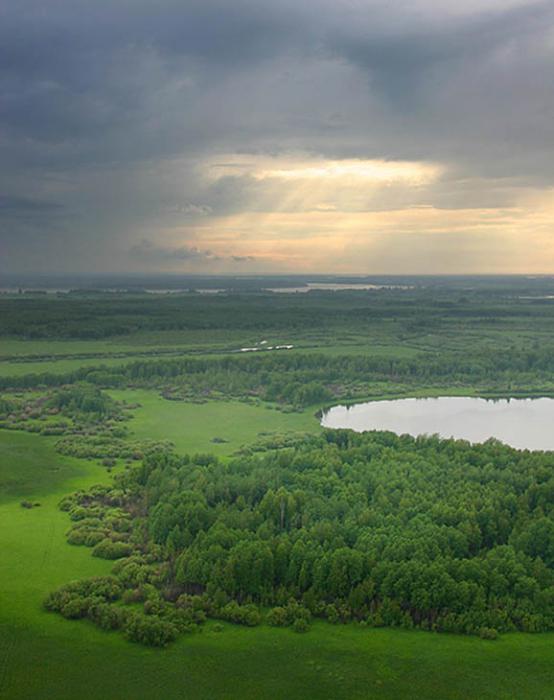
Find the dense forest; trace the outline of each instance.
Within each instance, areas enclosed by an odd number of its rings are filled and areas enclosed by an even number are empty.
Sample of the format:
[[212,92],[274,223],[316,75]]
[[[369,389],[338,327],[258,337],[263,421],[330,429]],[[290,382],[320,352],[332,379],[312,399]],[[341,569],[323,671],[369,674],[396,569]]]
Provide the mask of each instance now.
[[394,626],[494,636],[499,632],[518,629],[533,632],[554,629],[554,461],[551,453],[517,451],[493,441],[473,446],[466,442],[378,433],[355,434],[348,431],[326,431],[322,437],[300,438],[292,447],[239,457],[226,464],[210,456],[180,457],[167,450],[150,451],[138,467],[129,468],[117,477],[113,488],[101,487],[65,498],[61,505],[73,522],[68,542],[90,546],[94,556],[119,560],[110,579],[70,584],[49,596],[46,606],[68,617],[88,617],[103,626],[122,628],[129,639],[162,645],[211,616],[253,626],[265,618],[272,625],[291,625],[298,631],[307,631],[311,617],[322,617],[333,623],[355,620],[367,626]]

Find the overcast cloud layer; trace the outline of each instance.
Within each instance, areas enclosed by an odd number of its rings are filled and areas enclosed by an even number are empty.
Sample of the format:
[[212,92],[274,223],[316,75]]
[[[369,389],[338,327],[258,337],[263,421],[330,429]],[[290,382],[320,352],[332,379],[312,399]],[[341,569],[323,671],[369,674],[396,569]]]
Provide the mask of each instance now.
[[463,272],[554,272],[554,3],[499,0],[382,0],[179,0],[97,0],[20,1],[3,3],[0,13],[0,272],[220,272],[233,273],[309,271],[372,273]]

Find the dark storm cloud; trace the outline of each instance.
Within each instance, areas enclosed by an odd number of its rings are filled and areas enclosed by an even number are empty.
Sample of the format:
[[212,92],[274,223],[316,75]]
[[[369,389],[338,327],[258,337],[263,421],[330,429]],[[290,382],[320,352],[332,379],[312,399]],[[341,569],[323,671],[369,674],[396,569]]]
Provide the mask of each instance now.
[[117,131],[130,124],[142,123],[144,128],[174,124],[172,115],[161,115],[159,123],[144,123],[155,116],[146,110],[152,97],[163,95],[166,83],[178,107],[185,108],[197,92],[193,85],[199,80],[201,90],[216,85],[231,72],[279,53],[296,33],[293,18],[267,4],[254,2],[188,2],[132,3],[117,0],[97,3],[53,2],[46,7],[42,2],[6,5],[0,16],[0,74],[3,97],[1,111],[3,126],[40,142],[81,140],[85,142],[109,136],[105,130]]
[[[185,151],[200,151],[210,143],[267,149],[298,145],[298,136],[319,152],[345,150],[370,155],[384,148],[386,157],[400,157],[393,148],[394,125],[376,114],[368,125],[336,84],[340,77],[331,73],[324,98],[319,97],[314,104],[319,116],[311,119],[297,80],[305,71],[319,72],[312,62],[324,57],[348,62],[364,73],[370,86],[359,85],[366,94],[365,112],[378,102],[380,94],[393,103],[384,106],[388,118],[404,120],[406,107],[418,108],[423,117],[454,116],[447,88],[452,77],[466,92],[459,100],[479,96],[480,84],[466,85],[477,68],[501,101],[506,88],[515,84],[532,97],[534,88],[526,82],[553,57],[540,54],[540,38],[552,24],[553,4],[544,3],[444,20],[429,8],[378,3],[329,3],[312,0],[300,4],[264,2],[192,2],[132,3],[119,1],[106,3],[12,3],[0,16],[1,118],[4,127],[19,144],[24,161],[32,160],[33,151],[39,164],[75,165],[80,154],[85,162],[128,161]],[[428,138],[416,148],[397,143],[397,151],[422,152],[449,150],[443,133],[458,141],[453,125],[443,123],[434,146],[416,115],[409,131]],[[336,135],[324,112],[345,114],[344,124],[354,131],[354,142]],[[254,101],[254,112],[266,118],[265,127],[250,124],[247,111]],[[516,54],[494,62],[494,52],[504,48]],[[265,100],[278,109],[263,110]],[[501,84],[509,70],[510,86]],[[50,145],[64,146],[52,153]],[[373,139],[373,129],[383,133]],[[319,71],[329,68],[321,61]]]
[[452,21],[439,22],[430,16],[425,22],[413,20],[397,28],[388,22],[372,28],[369,16],[366,25],[345,27],[329,34],[329,46],[336,50],[337,55],[345,58],[366,72],[371,83],[388,98],[404,107],[424,105],[429,91],[436,89],[444,79],[461,65],[470,62],[476,67],[504,46],[514,46],[514,41],[523,51],[529,42],[533,43],[553,25],[554,9],[550,1],[506,9],[503,13],[487,11]]
[[0,195],[0,216],[5,215],[12,216],[42,214],[60,211],[64,206],[58,203],[31,199],[27,199],[22,197],[9,197]]
[[[25,0],[3,4],[0,15],[0,191],[10,194],[0,201],[0,239],[9,236],[12,268],[29,255],[47,267],[59,264],[61,249],[68,251],[67,265],[81,264],[87,250],[87,263],[101,269],[120,250],[137,260],[145,231],[162,230],[196,219],[247,211],[269,211],[275,204],[275,189],[243,173],[205,182],[201,165],[217,153],[283,154],[294,150],[329,158],[421,159],[442,164],[451,173],[423,194],[388,191],[388,199],[368,196],[367,210],[385,210],[397,206],[478,207],[509,206],[514,181],[524,187],[554,185],[554,162],[549,145],[554,142],[554,5],[550,2],[512,2],[493,0],[463,4],[428,0],[363,2],[356,0],[235,0],[163,0],[157,3],[140,0],[54,1]],[[183,259],[209,259],[208,249],[182,247]],[[164,244],[140,254],[164,263]],[[39,251],[33,223],[46,233]]]

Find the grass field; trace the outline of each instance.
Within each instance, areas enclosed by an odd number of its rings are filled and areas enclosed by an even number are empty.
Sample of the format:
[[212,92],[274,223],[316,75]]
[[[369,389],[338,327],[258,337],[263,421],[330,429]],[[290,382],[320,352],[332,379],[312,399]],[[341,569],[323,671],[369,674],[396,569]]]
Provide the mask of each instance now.
[[[76,460],[57,454],[53,447],[54,438],[41,438],[22,432],[10,432],[0,430],[0,503],[17,499],[38,498],[43,493],[51,492],[72,479],[81,481],[89,472],[89,466],[81,460]],[[97,468],[96,472],[100,477],[103,472]]]
[[[191,339],[191,334],[161,333],[151,336],[139,333],[125,338],[115,338],[111,341],[84,341],[0,340],[0,377],[18,377],[30,374],[50,373],[61,374],[77,370],[82,367],[117,366],[136,361],[155,361],[161,357],[208,356],[215,358],[235,352],[242,347],[253,347],[260,339],[259,335],[254,337],[243,334],[217,334],[212,332],[202,335],[197,332]],[[360,355],[382,357],[411,357],[422,352],[419,348],[384,342],[371,338],[354,336],[342,338],[322,336],[312,337],[291,335],[271,337],[268,343],[276,345],[294,343],[296,347],[288,352],[316,352],[326,355]]]
[[215,329],[211,330],[192,330],[144,332],[140,331],[126,335],[118,335],[102,340],[68,339],[32,339],[2,338],[0,342],[0,357],[57,356],[85,355],[89,354],[100,355],[154,351],[161,348],[168,349],[192,348],[205,346],[214,347],[239,344],[244,340],[252,340],[252,332]]
[[[244,445],[255,441],[265,433],[303,432],[319,430],[319,424],[315,416],[315,408],[299,412],[287,413],[263,406],[253,405],[238,401],[212,401],[200,404],[165,400],[154,391],[142,390],[109,391],[115,399],[141,403],[141,407],[133,411],[133,417],[128,425],[133,437],[140,439],[170,439],[175,445],[177,450],[182,453],[211,452],[220,455],[228,455]],[[225,443],[212,443],[213,438],[224,439]]]
[[105,340],[28,340],[4,338],[0,339],[0,376],[21,376],[27,374],[46,372],[61,373],[72,371],[84,366],[118,365],[141,359],[156,359],[161,355],[179,355],[183,353],[199,353],[221,349],[232,349],[240,347],[243,342],[255,342],[243,333],[221,332],[217,331],[189,331],[175,332],[137,333],[127,336],[118,336]]

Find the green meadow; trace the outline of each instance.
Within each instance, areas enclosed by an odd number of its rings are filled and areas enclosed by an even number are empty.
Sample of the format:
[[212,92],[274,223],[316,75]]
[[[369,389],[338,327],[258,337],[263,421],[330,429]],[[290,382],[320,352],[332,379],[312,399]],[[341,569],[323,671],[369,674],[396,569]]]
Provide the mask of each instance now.
[[109,391],[113,398],[131,403],[137,403],[141,406],[133,411],[133,416],[128,424],[132,437],[139,439],[171,440],[179,453],[211,452],[220,456],[227,455],[263,436],[288,432],[303,432],[320,430],[315,416],[316,408],[291,413],[287,413],[268,406],[226,400],[195,403],[180,401],[168,401],[155,392],[146,390]]
[[212,329],[206,330],[193,330],[166,331],[162,330],[150,331],[136,331],[131,334],[114,336],[104,339],[58,339],[54,338],[42,339],[33,339],[3,338],[0,347],[0,358],[38,356],[48,358],[91,355],[99,356],[117,353],[129,354],[161,350],[173,350],[223,346],[239,344],[244,340],[253,341],[252,333],[241,331]]
[[[0,349],[0,377],[18,377],[30,374],[40,374],[46,372],[62,374],[74,371],[82,367],[119,366],[137,360],[144,361],[157,360],[161,357],[206,356],[215,358],[230,354],[236,354],[240,347],[255,347],[261,338],[235,334],[219,336],[211,332],[203,335],[197,334],[195,339],[190,337],[190,333],[168,335],[164,333],[148,335],[137,333],[129,337],[111,341],[36,341],[3,340]],[[407,344],[385,342],[381,339],[354,335],[342,337],[335,335],[310,337],[307,333],[270,336],[268,344],[294,344],[289,353],[315,352],[329,356],[359,355],[363,356],[408,358],[428,349],[424,344],[421,348],[411,347]]]

